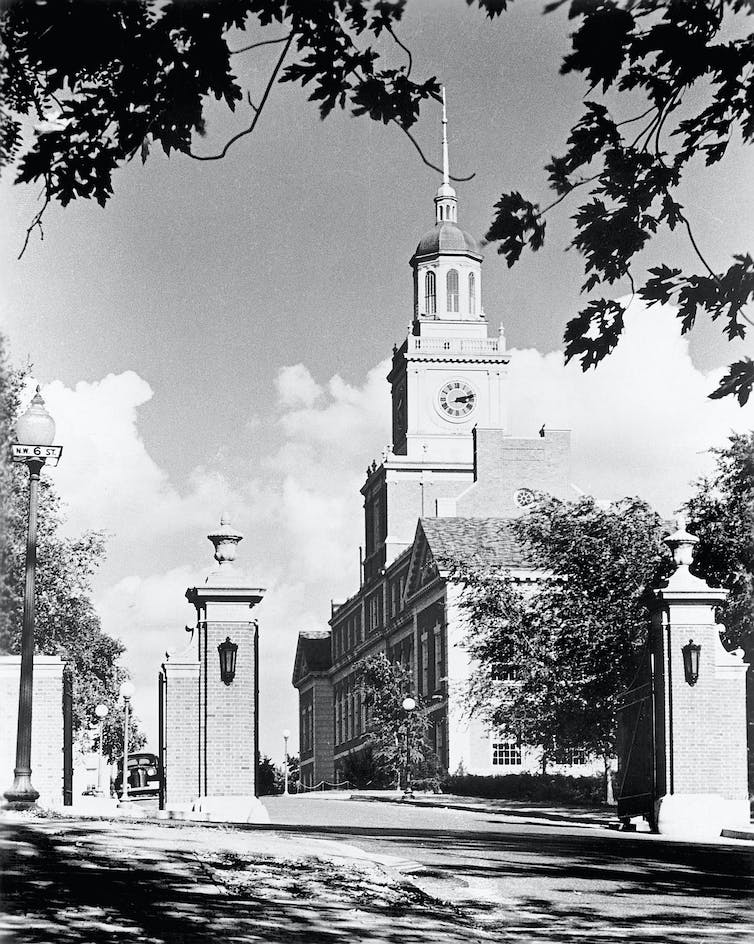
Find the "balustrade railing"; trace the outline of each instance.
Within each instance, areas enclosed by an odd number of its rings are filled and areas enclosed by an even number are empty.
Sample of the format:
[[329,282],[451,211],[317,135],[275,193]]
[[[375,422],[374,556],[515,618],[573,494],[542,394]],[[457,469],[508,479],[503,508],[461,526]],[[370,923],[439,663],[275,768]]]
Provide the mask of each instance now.
[[447,339],[425,338],[410,336],[408,348],[409,352],[416,352],[432,354],[490,354],[499,353],[503,350],[498,339],[475,339],[453,338]]

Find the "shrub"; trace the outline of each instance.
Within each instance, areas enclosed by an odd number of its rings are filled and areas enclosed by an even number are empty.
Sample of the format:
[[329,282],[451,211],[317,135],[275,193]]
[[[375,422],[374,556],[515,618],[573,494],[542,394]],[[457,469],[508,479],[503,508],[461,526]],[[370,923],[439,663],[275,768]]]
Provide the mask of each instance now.
[[496,776],[480,776],[468,774],[450,775],[442,781],[442,792],[465,796],[506,799],[545,801],[554,801],[581,805],[598,806],[602,803],[605,794],[604,781],[601,776],[586,776],[574,777],[561,774],[539,774],[522,773]]

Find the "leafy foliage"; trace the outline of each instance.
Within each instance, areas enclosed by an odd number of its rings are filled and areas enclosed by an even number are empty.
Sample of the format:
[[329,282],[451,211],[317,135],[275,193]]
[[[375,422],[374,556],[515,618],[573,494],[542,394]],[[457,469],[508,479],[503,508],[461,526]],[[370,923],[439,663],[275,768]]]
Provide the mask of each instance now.
[[460,573],[456,577],[464,583],[463,606],[470,627],[467,642],[469,653],[479,667],[468,683],[467,700],[470,710],[503,734],[544,750],[543,768],[565,748],[581,748],[606,758],[614,754],[616,699],[634,675],[638,653],[645,641],[649,620],[646,592],[668,571],[669,555],[662,542],[663,523],[643,501],[628,498],[604,508],[588,497],[569,504],[542,495],[525,516],[516,521],[517,538],[527,546],[546,574],[535,591],[525,589],[505,573]]
[[[123,644],[103,632],[91,599],[91,580],[104,553],[104,538],[100,532],[88,532],[77,538],[64,537],[61,532],[63,520],[59,500],[48,473],[43,471],[40,483],[36,585],[35,652],[61,656],[72,666],[74,677],[73,729],[80,740],[91,743],[90,728],[97,722],[93,709],[100,701],[111,709],[105,723],[104,750],[111,759],[122,752],[122,712],[116,704],[120,684],[128,675],[118,663],[124,649]],[[28,507],[28,473],[25,465],[10,462],[9,448],[25,375],[8,367],[0,336],[0,494],[2,502],[2,527],[0,535],[0,653],[19,654],[21,645]],[[143,746],[144,738],[133,724],[131,751]]]
[[[572,215],[576,230],[570,243],[584,259],[584,292],[625,279],[635,293],[632,267],[661,227],[684,229],[704,272],[687,272],[664,264],[650,270],[651,276],[637,292],[647,303],[671,302],[677,305],[683,332],[690,331],[701,312],[719,321],[728,339],[743,338],[752,321],[746,310],[754,298],[754,266],[750,255],[737,254],[727,271],[714,271],[702,255],[683,207],[675,195],[694,157],[703,154],[707,166],[723,160],[730,140],[738,134],[746,145],[754,140],[754,36],[743,34],[743,17],[754,9],[746,0],[635,0],[626,4],[612,0],[559,0],[546,6],[547,12],[566,6],[570,17],[580,22],[571,36],[572,51],[562,60],[561,73],[581,73],[590,87],[589,95],[611,93],[611,102],[633,104],[642,95],[648,108],[621,120],[613,117],[607,105],[588,97],[583,115],[573,127],[563,154],[553,157],[546,168],[556,199],[544,208],[514,192],[501,195],[487,237],[512,266],[526,244],[535,252],[544,242],[544,215],[577,188],[586,187],[589,194]],[[613,350],[622,332],[624,306],[604,297],[590,300],[582,311],[568,323],[564,338],[567,359],[579,358],[583,370],[596,365]],[[743,406],[754,386],[754,363],[748,358],[734,363],[711,397],[735,395]]]
[[[310,99],[317,102],[323,119],[337,108],[347,108],[385,123],[394,121],[407,130],[417,119],[421,101],[440,92],[435,78],[416,83],[409,77],[410,63],[381,69],[378,53],[358,44],[364,34],[377,38],[401,19],[406,0],[222,0],[188,3],[177,0],[62,0],[49,4],[18,0],[0,12],[0,28],[4,50],[0,73],[0,166],[18,162],[18,182],[44,181],[47,201],[54,199],[65,205],[77,198],[95,198],[103,207],[112,194],[113,170],[138,154],[146,162],[153,146],[194,156],[194,137],[205,133],[204,106],[210,96],[234,111],[244,94],[232,67],[227,32],[272,26],[278,38],[261,40],[235,52],[261,45],[285,43],[264,97],[277,76],[292,45],[297,58],[286,66],[278,80],[311,85]],[[23,150],[21,131],[25,119],[35,122],[32,144]],[[255,117],[245,134],[252,130],[265,99],[256,106],[248,99]]]
[[363,660],[358,667],[358,679],[367,713],[366,741],[371,745],[374,759],[378,767],[387,773],[395,781],[400,781],[402,772],[407,771],[409,781],[418,778],[426,779],[430,775],[437,772],[438,762],[426,739],[430,722],[429,709],[420,696],[412,695],[417,703],[415,710],[407,711],[402,707],[403,700],[411,691],[413,683],[411,672],[399,664],[390,662],[383,653]]
[[746,434],[735,434],[730,437],[728,446],[712,450],[717,459],[714,474],[697,481],[695,493],[685,506],[689,530],[700,538],[695,555],[694,571],[715,586],[722,586],[729,590],[728,598],[718,614],[725,628],[725,642],[730,648],[742,647],[750,663],[754,654],[754,431]]
[[[156,144],[168,155],[176,151],[201,160],[220,160],[237,140],[253,132],[275,82],[293,82],[307,88],[323,119],[339,108],[400,127],[422,154],[409,130],[417,121],[422,104],[440,93],[436,78],[412,79],[412,54],[395,34],[407,0],[110,0],[58,0],[54,3],[15,0],[0,13],[3,54],[0,67],[0,164],[18,166],[18,182],[44,181],[44,202],[28,229],[22,253],[52,199],[65,205],[78,198],[95,199],[104,206],[113,192],[113,171],[137,155],[145,162]],[[571,244],[584,259],[584,292],[625,281],[636,292],[632,270],[661,228],[684,231],[698,257],[701,272],[686,272],[663,262],[637,292],[650,304],[666,301],[678,305],[683,332],[690,330],[701,313],[719,321],[727,338],[742,338],[753,322],[746,312],[754,295],[752,257],[738,253],[726,271],[714,271],[701,252],[677,193],[696,156],[703,156],[706,167],[722,160],[733,137],[749,145],[754,137],[754,44],[744,25],[754,6],[746,0],[552,0],[544,12],[565,8],[576,23],[560,72],[581,74],[589,86],[583,114],[571,130],[564,149],[545,168],[555,200],[544,208],[515,191],[500,195],[487,235],[511,267],[527,247],[536,252],[545,242],[545,214],[580,187],[588,194],[572,214],[575,229]],[[567,359],[579,358],[583,370],[596,365],[613,350],[623,329],[623,305],[598,296],[567,324],[564,341]],[[211,97],[235,111],[245,94],[252,118],[215,153],[196,153],[196,138],[205,134],[204,108]],[[256,105],[234,72],[232,58],[263,45],[281,49]],[[752,360],[736,361],[711,397],[734,396],[745,404],[754,384]],[[466,0],[494,19],[507,9],[509,0]],[[263,37],[233,50],[227,38],[236,31]],[[387,34],[393,41],[399,64],[373,45]],[[600,93],[619,109],[631,107],[628,117],[615,117]],[[31,142],[24,144],[24,128],[32,127]]]

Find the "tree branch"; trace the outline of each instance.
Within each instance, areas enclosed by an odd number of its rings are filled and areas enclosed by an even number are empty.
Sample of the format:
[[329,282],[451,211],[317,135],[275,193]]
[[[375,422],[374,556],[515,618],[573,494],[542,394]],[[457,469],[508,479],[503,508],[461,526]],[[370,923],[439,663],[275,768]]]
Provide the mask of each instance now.
[[42,218],[51,200],[51,187],[49,174],[45,174],[45,186],[44,190],[45,198],[43,205],[40,210],[36,213],[31,223],[27,228],[23,245],[17,259],[21,259],[27,248],[33,230],[38,226],[40,233],[40,239],[44,240],[44,233],[42,225]]
[[406,78],[410,75],[412,69],[413,61],[411,52],[398,38],[393,29],[390,25],[386,24],[385,27],[386,31],[390,34],[395,42],[406,54],[408,58],[408,66],[406,72]]
[[263,46],[267,45],[283,43],[287,41],[290,37],[284,36],[284,37],[256,42],[244,47],[234,50],[228,50],[229,55],[235,55]]
[[201,161],[211,161],[223,159],[233,144],[241,138],[252,133],[255,128],[268,97],[295,35],[295,31],[291,31],[287,38],[285,46],[271,74],[258,107],[250,106],[255,109],[254,118],[249,126],[230,138],[218,155],[197,155],[190,150],[186,152],[193,159]]
[[704,266],[715,281],[719,283],[720,279],[717,273],[713,271],[702,254],[695,239],[688,219],[684,214],[680,213],[682,219],[686,228],[690,241],[696,254]]
[[[390,120],[397,125],[409,139],[418,153],[424,164],[441,174],[442,169],[427,159],[418,143],[411,133],[394,118]],[[458,182],[464,182],[475,178],[475,172],[467,176],[459,176],[449,175],[451,180]]]
[[655,110],[656,106],[653,105],[641,114],[629,119],[624,120],[615,124],[615,127],[620,127],[632,123],[645,117],[653,111]]
[[542,216],[565,199],[567,197],[576,189],[584,185],[592,182],[600,177],[601,171],[591,176],[583,179],[573,184],[569,190],[565,193],[560,195],[557,199],[540,211],[539,216]]

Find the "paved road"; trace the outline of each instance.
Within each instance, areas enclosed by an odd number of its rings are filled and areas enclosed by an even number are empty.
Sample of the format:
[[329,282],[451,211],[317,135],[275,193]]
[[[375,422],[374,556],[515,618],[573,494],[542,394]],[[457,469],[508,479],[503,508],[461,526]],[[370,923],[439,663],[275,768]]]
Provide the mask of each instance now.
[[[616,834],[596,824],[573,826],[527,822],[518,816],[304,797],[266,799],[273,826],[247,828],[49,820],[4,823],[0,829],[0,897],[6,917],[0,916],[0,937],[21,944],[212,944],[350,942],[361,944],[465,944],[473,942],[628,942],[632,944],[725,944],[754,941],[751,924],[754,845],[733,843],[707,846],[669,842],[649,835]],[[371,861],[382,861],[418,885],[420,893],[386,877]]]
[[499,815],[303,797],[265,799],[273,824],[311,835],[335,836],[364,849],[416,862],[421,868],[411,876],[426,893],[459,904],[478,926],[494,931],[498,941],[529,941],[672,942],[708,941],[718,943],[754,941],[752,898],[754,887],[754,847],[749,843],[705,845],[673,842],[649,835],[615,833],[607,829],[535,824]]

